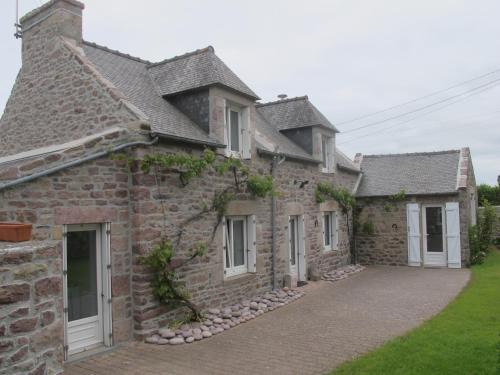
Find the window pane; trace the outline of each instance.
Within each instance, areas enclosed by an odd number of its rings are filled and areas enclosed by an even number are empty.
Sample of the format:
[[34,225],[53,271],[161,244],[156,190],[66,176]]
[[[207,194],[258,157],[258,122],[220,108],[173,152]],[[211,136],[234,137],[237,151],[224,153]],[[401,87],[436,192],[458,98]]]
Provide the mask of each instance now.
[[443,239],[442,216],[442,207],[426,207],[426,220],[427,242],[427,251],[432,252],[443,252]]
[[245,249],[244,226],[244,220],[233,220],[233,238],[234,260],[234,267],[244,265],[245,263]]
[[328,138],[323,136],[322,137],[322,159],[323,165],[326,169],[328,166],[328,143],[329,145]]
[[331,238],[331,234],[330,227],[331,229],[330,220],[330,214],[325,214],[324,217],[324,242],[325,246],[329,246],[330,244]]
[[291,259],[290,262],[292,266],[296,264],[296,222],[295,218],[291,218],[289,223],[290,229],[290,255]]
[[234,151],[240,151],[239,138],[240,129],[239,126],[239,113],[234,111],[230,111],[230,115],[231,137],[231,150]]
[[67,280],[68,302],[68,320],[73,321],[88,317],[96,316],[98,311],[97,279],[96,244],[96,231],[83,231],[81,232],[69,232],[67,236]]

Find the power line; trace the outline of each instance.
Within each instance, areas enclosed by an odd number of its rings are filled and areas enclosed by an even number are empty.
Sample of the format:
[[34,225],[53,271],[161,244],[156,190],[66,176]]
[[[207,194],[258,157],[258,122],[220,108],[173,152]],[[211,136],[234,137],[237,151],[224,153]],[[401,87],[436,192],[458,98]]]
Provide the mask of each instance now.
[[[458,99],[451,103],[446,104],[438,108],[431,110],[407,120],[398,123],[384,128],[382,129],[349,139],[343,142],[338,143],[338,145],[341,145],[355,141],[359,139],[383,132],[384,131],[403,125],[426,115],[437,111],[452,105],[456,103],[467,99],[471,97],[494,88],[500,84],[496,84],[485,88],[479,91],[470,94],[466,97]],[[497,111],[490,114],[490,115],[500,113],[500,111]],[[477,117],[479,116],[474,116]]]
[[441,90],[428,94],[406,102],[399,104],[374,112],[354,118],[350,120],[345,121],[335,124],[337,125],[341,125],[354,122],[366,118],[371,117],[378,114],[386,112],[390,110],[404,106],[436,95],[450,90],[480,79],[491,75],[500,72],[500,69],[497,69],[482,75],[453,85]]
[[443,103],[475,91],[500,81],[500,78],[496,78],[498,79],[493,80],[469,90],[438,101],[401,114],[390,117],[389,118],[374,122],[343,132],[345,134],[360,130],[365,128],[374,126],[389,121],[403,117],[407,115],[421,111],[426,109]]

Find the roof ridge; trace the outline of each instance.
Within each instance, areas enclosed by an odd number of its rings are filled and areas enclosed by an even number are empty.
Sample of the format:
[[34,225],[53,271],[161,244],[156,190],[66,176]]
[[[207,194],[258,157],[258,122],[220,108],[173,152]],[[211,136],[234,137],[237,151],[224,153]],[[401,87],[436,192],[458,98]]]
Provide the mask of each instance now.
[[130,59],[131,60],[143,63],[150,65],[152,64],[152,62],[138,57],[132,56],[128,54],[115,50],[108,48],[108,47],[97,44],[96,43],[83,40],[83,43],[87,45],[107,52],[112,53],[119,56]]
[[271,105],[284,103],[294,101],[305,100],[309,100],[308,96],[306,95],[302,95],[304,96],[299,96],[290,98],[282,99],[274,101],[263,103],[256,103],[256,107],[261,107]]
[[424,152],[404,153],[376,154],[370,155],[366,155],[362,154],[363,158],[370,158],[368,157],[377,158],[385,157],[402,156],[419,156],[436,155],[445,154],[460,153],[460,150],[454,149],[450,150],[434,151],[428,152]]
[[152,63],[149,64],[148,68],[150,67],[154,67],[160,65],[174,61],[175,61],[189,57],[195,55],[208,52],[215,53],[215,50],[213,46],[209,45],[207,47],[184,53],[185,54],[175,56],[171,58],[168,58],[158,62]]

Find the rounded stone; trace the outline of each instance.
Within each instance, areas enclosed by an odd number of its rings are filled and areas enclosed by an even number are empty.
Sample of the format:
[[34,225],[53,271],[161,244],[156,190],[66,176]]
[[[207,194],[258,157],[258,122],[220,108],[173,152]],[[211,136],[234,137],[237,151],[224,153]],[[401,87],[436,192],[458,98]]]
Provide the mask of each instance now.
[[165,345],[169,343],[169,340],[164,338],[160,338],[158,341],[158,344],[161,345]]
[[205,338],[211,337],[212,335],[213,334],[209,331],[203,331],[202,336]]
[[182,332],[182,336],[185,338],[191,337],[193,334],[192,330],[190,329],[187,330]]
[[169,329],[160,329],[159,332],[158,332],[161,337],[168,339],[174,338],[176,334],[176,333],[172,331]]
[[222,327],[224,330],[227,330],[231,328],[232,327],[228,324],[223,324]]
[[[193,336],[194,340],[198,341],[203,339],[204,335],[203,337],[202,333],[198,334],[196,334]],[[205,331],[203,332],[207,332],[209,331]]]
[[210,329],[205,325],[201,325],[200,327],[201,331],[207,331]]
[[203,324],[208,327],[212,326],[213,324],[214,323],[210,320],[205,320]]
[[197,335],[201,334],[202,330],[199,328],[195,328],[192,330],[193,336],[195,335]]
[[191,337],[187,337],[185,340],[186,343],[190,343],[194,342],[195,338],[192,336]]
[[173,338],[169,340],[169,344],[173,345],[177,345],[182,344],[186,341],[184,341],[184,338],[180,337],[176,337],[174,338]]
[[241,311],[233,311],[232,314],[233,317],[237,317],[241,316],[242,312],[241,314]]
[[219,324],[223,323],[223,320],[220,318],[216,318],[212,321],[214,322],[212,323]]
[[155,335],[156,336],[147,337],[145,340],[146,343],[154,344],[158,344],[159,339],[160,339],[159,337]]
[[208,312],[211,314],[216,315],[220,313],[220,310],[215,308],[211,308],[213,309],[209,309]]

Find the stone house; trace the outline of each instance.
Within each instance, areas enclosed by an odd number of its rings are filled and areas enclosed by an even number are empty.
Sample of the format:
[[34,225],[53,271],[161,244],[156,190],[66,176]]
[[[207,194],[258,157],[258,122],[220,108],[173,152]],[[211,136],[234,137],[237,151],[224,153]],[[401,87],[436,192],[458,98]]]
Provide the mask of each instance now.
[[[0,221],[32,223],[34,240],[19,244],[0,243],[0,366],[7,372],[60,373],[63,361],[83,351],[99,350],[133,338],[142,339],[174,317],[176,312],[158,304],[151,292],[151,273],[138,259],[164,238],[173,238],[181,227],[187,233],[175,251],[181,257],[217,228],[206,255],[179,270],[194,303],[204,307],[220,307],[280,286],[305,281],[309,272],[322,273],[351,262],[346,216],[334,201],[316,204],[315,188],[320,181],[354,192],[359,181],[360,169],[335,146],[337,130],[305,96],[268,103],[258,103],[259,97],[209,47],[154,63],[85,41],[82,35],[83,4],[75,0],[52,0],[22,17],[22,66],[0,122]],[[207,173],[182,186],[177,175],[162,169],[149,174],[112,155],[123,152],[131,160],[154,154],[185,153],[198,156],[207,148],[214,151],[220,160],[230,157],[242,160],[252,173],[272,176],[279,196],[256,199],[243,190],[230,203],[219,227],[215,213],[186,226],[184,221],[200,209],[217,193],[233,183],[233,176]]]
[[444,267],[457,268],[469,266],[470,253],[468,233],[470,225],[476,224],[477,206],[477,192],[473,167],[469,148],[458,150],[424,153],[377,155],[356,154],[355,163],[360,167],[362,175],[361,181],[356,193],[361,208],[355,242],[359,262],[367,264],[402,265],[422,267]]

